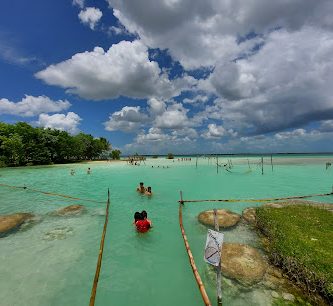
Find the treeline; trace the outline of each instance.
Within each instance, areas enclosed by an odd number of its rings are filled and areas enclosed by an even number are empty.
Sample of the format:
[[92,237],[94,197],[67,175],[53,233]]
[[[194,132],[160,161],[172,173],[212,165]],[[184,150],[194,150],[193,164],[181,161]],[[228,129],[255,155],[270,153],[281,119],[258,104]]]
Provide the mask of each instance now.
[[11,166],[36,165],[58,163],[64,163],[74,161],[97,159],[103,152],[105,156],[110,147],[110,143],[104,138],[95,138],[91,135],[81,133],[77,135],[73,136],[65,131],[56,130],[56,129],[33,127],[26,123],[20,122],[13,125],[0,122],[0,166]]

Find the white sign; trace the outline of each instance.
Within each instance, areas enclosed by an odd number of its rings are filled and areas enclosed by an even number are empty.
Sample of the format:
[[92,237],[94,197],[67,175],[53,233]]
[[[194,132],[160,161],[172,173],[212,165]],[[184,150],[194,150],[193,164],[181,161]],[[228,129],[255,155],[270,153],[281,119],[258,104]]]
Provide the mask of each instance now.
[[208,263],[215,266],[219,266],[220,261],[221,257],[221,249],[223,242],[224,234],[219,232],[208,229],[207,237],[206,242],[204,256],[204,260]]

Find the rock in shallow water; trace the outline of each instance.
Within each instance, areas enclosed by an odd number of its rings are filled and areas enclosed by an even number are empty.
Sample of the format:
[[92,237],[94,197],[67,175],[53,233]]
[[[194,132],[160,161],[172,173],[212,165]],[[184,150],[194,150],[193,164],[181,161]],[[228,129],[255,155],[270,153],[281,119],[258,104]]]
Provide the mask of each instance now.
[[59,227],[45,233],[45,235],[43,239],[46,240],[52,241],[53,240],[61,240],[65,239],[69,236],[73,234],[73,228],[71,227]]
[[255,225],[256,223],[256,209],[254,208],[247,208],[243,211],[242,215],[243,219],[247,222],[252,225]]
[[[217,211],[217,215],[219,226],[222,227],[226,228],[231,227],[237,224],[240,220],[240,215],[239,215],[228,210],[222,209],[218,210]],[[214,214],[213,210],[208,210],[210,211],[204,211],[199,214],[198,217],[199,222],[205,225],[211,226],[214,227]]]
[[244,286],[251,286],[261,281],[266,271],[267,267],[267,263],[257,250],[247,245],[236,243],[224,243],[222,247],[222,258],[221,262],[222,272],[225,276],[236,280]]
[[28,221],[33,219],[34,215],[30,213],[15,213],[17,214],[5,215],[0,216],[0,235],[4,235],[9,233],[9,232],[14,230],[18,228],[23,224]]
[[71,205],[66,207],[56,210],[58,211],[53,212],[52,215],[63,216],[67,216],[76,215],[80,214],[85,211],[85,207],[82,205]]

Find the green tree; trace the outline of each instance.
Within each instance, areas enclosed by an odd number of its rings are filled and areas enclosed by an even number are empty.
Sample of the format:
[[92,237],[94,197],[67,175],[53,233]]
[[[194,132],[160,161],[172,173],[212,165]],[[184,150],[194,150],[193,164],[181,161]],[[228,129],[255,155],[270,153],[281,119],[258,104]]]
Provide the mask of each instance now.
[[117,150],[112,150],[111,152],[111,156],[113,160],[119,160],[120,158],[121,151],[116,149]]

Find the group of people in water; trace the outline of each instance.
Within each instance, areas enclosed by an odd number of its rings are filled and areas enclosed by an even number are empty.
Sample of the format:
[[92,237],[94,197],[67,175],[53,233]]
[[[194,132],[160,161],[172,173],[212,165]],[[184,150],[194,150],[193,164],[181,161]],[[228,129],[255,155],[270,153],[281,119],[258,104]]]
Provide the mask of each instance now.
[[[75,175],[76,171],[75,173],[75,169],[72,168],[70,171],[70,175],[73,175],[71,176]],[[92,171],[90,167],[88,167],[87,172],[87,174],[91,174]]]
[[[147,213],[144,209],[141,213],[139,212],[135,212],[134,216],[134,220],[133,224],[135,225],[137,231],[141,233],[144,233],[148,231],[152,226],[152,222],[147,218]],[[153,195],[152,194],[151,186],[145,187],[143,182],[140,182],[139,185],[136,190],[140,193],[149,196]]]
[[148,231],[152,226],[152,222],[148,218],[147,212],[144,209],[141,213],[139,212],[135,212],[134,216],[134,220],[133,224],[135,225],[137,231],[141,233],[144,233]]
[[146,187],[148,188],[145,187],[143,182],[140,182],[139,185],[139,187],[137,187],[137,191],[142,194],[149,196],[153,195],[152,194],[151,186]]

